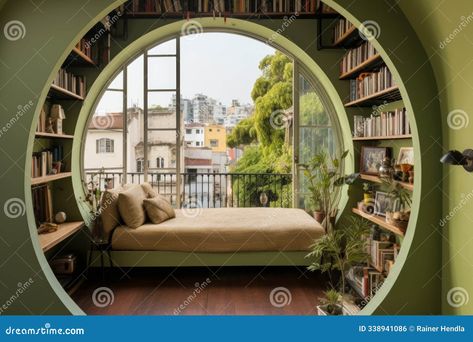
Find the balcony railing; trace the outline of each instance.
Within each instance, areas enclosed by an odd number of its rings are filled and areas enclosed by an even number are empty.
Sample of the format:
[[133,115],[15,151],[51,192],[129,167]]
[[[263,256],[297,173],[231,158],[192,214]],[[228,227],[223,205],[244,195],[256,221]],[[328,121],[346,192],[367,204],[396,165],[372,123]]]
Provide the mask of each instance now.
[[[226,207],[292,207],[292,174],[246,173],[220,173],[216,172],[196,173],[187,173],[180,173],[181,181],[181,207],[221,208]],[[122,172],[96,171],[86,171],[86,183],[93,181],[100,186],[102,190],[106,188],[113,188],[123,183],[132,184],[140,184],[144,182],[144,174],[132,172],[126,174],[126,180]],[[168,198],[174,206],[177,202],[176,173],[148,173],[148,181],[158,193]]]

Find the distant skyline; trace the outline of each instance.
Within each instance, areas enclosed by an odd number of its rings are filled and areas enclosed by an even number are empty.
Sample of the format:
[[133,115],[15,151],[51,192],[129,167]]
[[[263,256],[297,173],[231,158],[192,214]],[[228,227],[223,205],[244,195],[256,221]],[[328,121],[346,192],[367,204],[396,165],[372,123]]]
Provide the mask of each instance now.
[[[195,94],[201,93],[221,102],[225,106],[230,105],[232,100],[236,99],[243,104],[248,103],[252,104],[251,91],[257,78],[261,76],[261,72],[258,67],[261,60],[267,55],[274,54],[275,49],[268,45],[255,39],[240,35],[225,33],[203,33],[181,37],[181,94],[183,98],[192,99]],[[143,105],[143,57],[141,56],[131,63],[128,70],[128,102],[129,106],[134,104]],[[120,93],[109,92],[102,99],[97,108],[97,113],[117,112],[121,111]],[[170,103],[173,93],[153,93],[150,97],[150,106],[152,101],[166,107]],[[173,77],[172,63],[166,63],[166,69],[161,72],[164,82]],[[114,82],[113,87],[120,87],[122,83]]]

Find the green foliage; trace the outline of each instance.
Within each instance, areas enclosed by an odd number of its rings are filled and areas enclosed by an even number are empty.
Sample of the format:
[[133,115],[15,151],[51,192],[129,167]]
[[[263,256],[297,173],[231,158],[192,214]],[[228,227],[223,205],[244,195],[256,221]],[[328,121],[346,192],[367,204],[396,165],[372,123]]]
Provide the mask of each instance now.
[[325,151],[318,152],[307,164],[302,165],[310,194],[308,198],[309,203],[316,209],[323,212],[326,216],[323,224],[327,232],[332,229],[330,221],[330,217],[335,216],[338,209],[338,205],[340,200],[340,192],[338,188],[345,184],[352,184],[358,178],[359,174],[353,174],[345,176],[342,170],[341,164],[348,154],[348,149],[338,157],[333,158]]
[[382,178],[382,183],[386,186],[388,195],[391,199],[393,203],[397,200],[401,206],[401,210],[411,206],[412,201],[411,198],[411,192],[403,187],[397,182],[391,179]]
[[366,251],[366,241],[365,237],[370,231],[370,223],[362,218],[355,217],[351,217],[347,224],[328,233],[315,241],[311,248],[311,252],[305,257],[314,259],[313,263],[307,268],[312,271],[319,270],[322,272],[337,271],[340,273],[341,284],[340,288],[342,293],[344,293],[346,280],[345,276],[349,269],[356,265],[367,262],[369,255]]
[[343,312],[342,308],[340,304],[342,303],[341,298],[342,297],[341,293],[335,290],[335,289],[331,289],[323,292],[325,297],[320,299],[321,303],[325,306],[325,310],[328,314],[333,315],[339,315],[343,313]]

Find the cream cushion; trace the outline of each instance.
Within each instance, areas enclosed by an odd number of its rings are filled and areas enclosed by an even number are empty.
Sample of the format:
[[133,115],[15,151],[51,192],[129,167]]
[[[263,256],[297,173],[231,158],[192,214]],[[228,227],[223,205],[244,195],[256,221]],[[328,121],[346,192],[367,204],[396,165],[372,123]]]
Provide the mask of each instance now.
[[113,189],[105,190],[103,193],[101,200],[101,214],[102,226],[104,238],[108,238],[112,230],[117,226],[122,224],[123,222],[120,216],[118,205],[118,196],[121,191],[123,191],[129,187],[129,185],[124,185]]
[[163,196],[158,195],[152,198],[146,199],[143,202],[146,213],[151,222],[155,224],[158,224],[165,221],[175,217],[175,212],[171,205]]
[[131,185],[128,189],[123,191],[119,193],[118,198],[118,207],[120,215],[126,225],[131,228],[136,228],[144,224],[146,220],[146,214],[143,205],[143,200],[147,198],[148,195],[145,191],[142,186],[138,185]]
[[220,208],[218,209],[198,209],[194,211],[187,209],[175,209],[176,217],[159,224],[148,223],[136,229],[131,229],[125,226],[118,226],[112,235],[112,246],[114,250],[143,251],[213,252],[276,251],[309,251],[314,241],[325,234],[324,228],[312,217],[301,209],[283,208]]

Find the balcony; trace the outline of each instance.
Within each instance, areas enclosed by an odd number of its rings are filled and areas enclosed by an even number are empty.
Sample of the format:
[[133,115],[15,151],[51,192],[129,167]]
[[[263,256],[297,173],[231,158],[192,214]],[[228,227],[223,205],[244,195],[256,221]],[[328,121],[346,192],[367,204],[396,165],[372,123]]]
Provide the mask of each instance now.
[[[252,207],[280,207],[285,208],[292,207],[292,174],[240,173],[199,172],[195,173],[185,172],[180,174],[181,180],[181,207],[190,208],[194,207],[209,208]],[[144,182],[144,173],[130,172],[124,176],[123,172],[87,170],[85,174],[87,183],[92,181],[99,185],[102,190],[118,186],[122,183],[133,184],[140,184]],[[148,173],[148,181],[157,192],[169,199],[173,205],[177,207],[176,172],[172,173]]]

